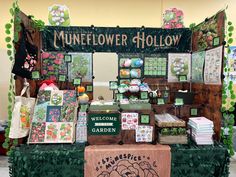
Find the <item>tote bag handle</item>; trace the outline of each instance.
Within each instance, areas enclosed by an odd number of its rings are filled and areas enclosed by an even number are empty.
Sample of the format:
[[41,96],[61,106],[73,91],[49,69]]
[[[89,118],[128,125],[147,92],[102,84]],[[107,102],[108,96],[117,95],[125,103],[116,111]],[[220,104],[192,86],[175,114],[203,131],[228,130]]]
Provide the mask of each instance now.
[[20,96],[23,96],[25,93],[26,91],[26,97],[29,98],[30,98],[30,91],[29,82],[27,82],[27,79],[24,79],[24,86],[21,92]]

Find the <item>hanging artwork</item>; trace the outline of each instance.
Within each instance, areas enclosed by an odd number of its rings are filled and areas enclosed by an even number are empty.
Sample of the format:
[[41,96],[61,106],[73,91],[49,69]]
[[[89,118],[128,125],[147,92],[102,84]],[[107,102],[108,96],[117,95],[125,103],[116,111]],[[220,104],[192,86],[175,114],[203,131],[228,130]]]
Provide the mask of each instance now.
[[199,83],[203,83],[203,74],[205,55],[205,51],[200,51],[202,52],[196,52],[192,54],[192,82]]
[[171,8],[167,10],[165,10],[165,13],[163,15],[163,28],[167,29],[180,28],[184,28],[183,20],[184,16],[184,14],[182,10],[175,8]]
[[122,130],[134,130],[136,129],[138,125],[138,121],[139,115],[138,113],[122,113],[121,116],[122,126]]
[[41,75],[42,75],[44,79],[57,80],[58,80],[59,75],[67,75],[67,68],[66,64],[64,60],[64,55],[63,53],[59,53],[43,52],[41,55],[42,64],[42,68]]
[[136,132],[136,142],[152,142],[153,126],[145,126],[141,125],[137,127]]
[[67,6],[65,5],[55,4],[51,6],[48,9],[49,12],[48,17],[48,21],[50,26],[68,26],[70,25],[70,21],[69,10]]
[[37,101],[36,105],[34,109],[34,115],[32,121],[28,142],[31,144],[36,143],[72,143],[74,140],[74,126],[75,128],[74,122],[76,118],[77,108],[76,94],[75,90],[67,90],[61,91],[63,90],[43,91],[41,90],[37,97]]
[[217,85],[221,84],[221,76],[222,58],[222,53],[223,47],[222,46],[212,49],[206,51],[205,61],[204,74],[204,83],[207,84],[217,84]]
[[92,53],[70,53],[70,54],[72,57],[72,61],[69,66],[69,80],[72,81],[76,78],[82,78],[82,81],[85,82],[92,82]]
[[229,66],[228,66],[230,70],[229,73],[229,77],[230,81],[233,81],[233,83],[236,83],[236,46],[230,46],[230,51],[231,51],[229,55],[228,53],[229,63],[228,62]]
[[191,58],[191,54],[183,53],[169,53],[168,58],[168,82],[178,82],[178,81],[179,76],[187,76],[187,81],[189,81],[190,77]]

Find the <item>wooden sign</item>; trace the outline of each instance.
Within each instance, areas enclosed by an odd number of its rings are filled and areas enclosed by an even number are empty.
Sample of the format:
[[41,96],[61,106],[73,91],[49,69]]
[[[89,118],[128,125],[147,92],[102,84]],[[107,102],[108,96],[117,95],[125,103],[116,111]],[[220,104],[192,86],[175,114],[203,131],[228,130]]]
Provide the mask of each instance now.
[[111,145],[89,146],[85,147],[85,171],[84,176],[87,177],[170,177],[171,158],[170,147],[162,145],[151,145],[144,144],[140,145]]
[[104,114],[98,113],[89,113],[88,118],[88,134],[91,135],[118,135],[120,131],[120,114],[118,113],[108,113]]

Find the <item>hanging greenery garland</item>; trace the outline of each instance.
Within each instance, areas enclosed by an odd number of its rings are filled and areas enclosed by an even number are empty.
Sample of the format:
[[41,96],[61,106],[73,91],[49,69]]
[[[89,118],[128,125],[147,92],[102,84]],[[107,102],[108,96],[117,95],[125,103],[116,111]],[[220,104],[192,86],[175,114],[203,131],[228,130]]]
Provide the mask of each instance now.
[[223,117],[222,124],[223,122],[223,128],[221,131],[221,137],[223,141],[223,143],[227,146],[231,156],[234,155],[233,140],[233,135],[234,117],[235,117],[233,113],[235,109],[235,101],[236,95],[233,88],[233,81],[231,81],[229,75],[230,69],[228,63],[229,65],[229,54],[231,53],[230,46],[233,42],[233,34],[234,28],[233,24],[229,20],[225,38],[226,39],[226,43],[225,47],[227,52],[226,53],[224,57],[224,78],[222,92],[222,107],[221,109]]

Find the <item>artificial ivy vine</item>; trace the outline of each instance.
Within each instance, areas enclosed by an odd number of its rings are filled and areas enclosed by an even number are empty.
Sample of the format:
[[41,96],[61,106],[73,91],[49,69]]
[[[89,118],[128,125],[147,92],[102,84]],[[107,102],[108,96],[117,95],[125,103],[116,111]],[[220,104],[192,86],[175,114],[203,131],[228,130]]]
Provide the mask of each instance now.
[[[21,30],[21,24],[20,26],[21,20],[19,16],[20,11],[18,3],[18,0],[14,0],[14,1],[11,8],[9,10],[11,17],[10,21],[5,25],[5,28],[6,38],[5,38],[7,50],[7,54],[9,58],[13,65],[15,52],[14,43],[17,43],[19,40],[19,33]],[[5,137],[6,137],[5,141],[2,146],[6,149],[8,150],[10,148],[10,144],[14,146],[18,144],[18,140],[16,139],[11,143],[9,138],[9,134],[11,123],[13,106],[15,94],[14,83],[13,75],[11,74],[9,85],[8,98],[8,125],[5,131]]]
[[233,34],[234,28],[233,24],[229,20],[227,29],[225,39],[226,37],[226,43],[225,47],[227,52],[226,53],[224,57],[224,75],[225,77],[223,82],[222,95],[222,106],[221,110],[223,115],[223,120],[222,125],[223,123],[223,128],[221,131],[221,137],[223,141],[223,142],[228,148],[231,156],[234,155],[233,140],[233,135],[234,117],[235,117],[233,113],[235,109],[235,101],[236,95],[233,88],[233,81],[230,81],[229,70],[230,72],[229,61],[229,54],[231,53],[230,46],[233,42]]

